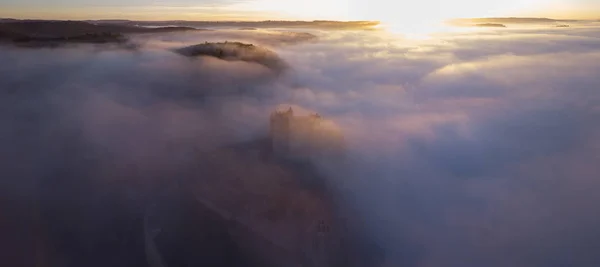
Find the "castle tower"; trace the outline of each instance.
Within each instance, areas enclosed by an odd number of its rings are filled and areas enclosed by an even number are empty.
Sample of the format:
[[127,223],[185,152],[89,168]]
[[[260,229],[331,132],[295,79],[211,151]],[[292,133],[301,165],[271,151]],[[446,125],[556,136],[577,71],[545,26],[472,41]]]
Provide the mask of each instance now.
[[270,125],[271,151],[278,157],[291,158],[299,160],[306,160],[315,159],[315,157],[323,157],[334,156],[342,151],[343,138],[338,130],[336,130],[331,121],[324,120],[319,114],[313,114],[302,116],[295,116],[294,111],[290,108],[286,111],[276,111],[271,114]]

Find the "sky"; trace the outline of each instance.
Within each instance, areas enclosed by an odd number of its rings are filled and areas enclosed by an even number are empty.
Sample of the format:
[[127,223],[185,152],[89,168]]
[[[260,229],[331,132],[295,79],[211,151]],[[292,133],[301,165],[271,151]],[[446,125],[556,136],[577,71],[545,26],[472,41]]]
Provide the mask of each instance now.
[[411,1],[363,0],[198,0],[111,0],[102,1],[81,0],[1,0],[0,5],[0,17],[27,18],[76,19],[130,19],[153,20],[181,19],[190,20],[249,20],[272,19],[321,19],[344,20],[376,20],[399,24],[414,21],[420,22],[462,17],[517,16],[524,16],[597,19],[600,12],[600,1],[592,0],[507,0],[503,1],[487,0],[458,0],[454,1],[432,0]]

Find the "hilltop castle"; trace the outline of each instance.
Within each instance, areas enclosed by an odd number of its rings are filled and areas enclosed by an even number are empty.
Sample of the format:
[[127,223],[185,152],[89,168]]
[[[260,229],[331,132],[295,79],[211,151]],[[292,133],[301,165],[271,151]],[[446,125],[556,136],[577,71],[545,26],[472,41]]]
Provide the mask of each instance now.
[[291,106],[287,111],[276,111],[271,114],[270,121],[270,133],[272,150],[275,155],[280,157],[296,159],[308,159],[316,156],[333,155],[339,153],[343,150],[343,138],[340,131],[329,121],[325,120],[318,114],[311,114],[304,116],[296,116]]

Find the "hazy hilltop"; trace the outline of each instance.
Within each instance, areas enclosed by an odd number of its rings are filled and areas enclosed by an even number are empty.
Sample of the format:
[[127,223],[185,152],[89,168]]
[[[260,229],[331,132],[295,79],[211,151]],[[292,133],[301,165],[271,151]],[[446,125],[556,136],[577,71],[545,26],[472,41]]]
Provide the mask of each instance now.
[[274,52],[265,48],[249,44],[238,42],[229,42],[212,43],[205,43],[177,49],[176,52],[187,57],[209,56],[231,61],[242,61],[258,63],[275,71],[282,71],[287,67],[284,61]]

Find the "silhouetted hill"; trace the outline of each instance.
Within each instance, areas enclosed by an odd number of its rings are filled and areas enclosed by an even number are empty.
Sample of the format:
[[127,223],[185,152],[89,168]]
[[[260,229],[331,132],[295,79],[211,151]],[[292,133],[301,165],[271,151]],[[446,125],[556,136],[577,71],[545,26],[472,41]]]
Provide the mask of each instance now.
[[126,41],[125,34],[140,33],[155,33],[181,31],[195,30],[194,28],[184,27],[171,27],[149,28],[125,25],[107,24],[102,25],[79,21],[6,21],[0,24],[0,41],[10,41],[19,43],[28,42],[35,42],[39,43],[54,42],[63,43],[67,42],[82,43],[107,43],[122,42]]
[[0,23],[8,22],[12,22],[17,21],[19,20],[8,18],[0,18]]

